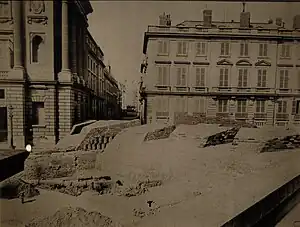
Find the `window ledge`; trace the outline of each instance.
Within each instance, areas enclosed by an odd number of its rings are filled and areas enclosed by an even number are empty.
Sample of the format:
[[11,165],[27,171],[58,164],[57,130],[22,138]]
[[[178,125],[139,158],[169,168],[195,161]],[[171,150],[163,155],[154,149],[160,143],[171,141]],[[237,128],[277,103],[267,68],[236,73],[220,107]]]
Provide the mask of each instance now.
[[293,58],[289,57],[281,57],[278,59],[287,60],[291,60]]
[[230,58],[232,56],[230,55],[220,55],[219,58]]
[[46,125],[32,125],[33,128],[46,128]]
[[187,54],[176,54],[177,57],[187,57],[189,55]]
[[169,54],[168,53],[164,54],[165,53],[160,53],[156,55],[159,56],[169,56]]
[[239,56],[239,58],[248,58],[249,60],[250,56]]
[[267,56],[259,56],[256,58],[261,59],[269,59],[269,57]]

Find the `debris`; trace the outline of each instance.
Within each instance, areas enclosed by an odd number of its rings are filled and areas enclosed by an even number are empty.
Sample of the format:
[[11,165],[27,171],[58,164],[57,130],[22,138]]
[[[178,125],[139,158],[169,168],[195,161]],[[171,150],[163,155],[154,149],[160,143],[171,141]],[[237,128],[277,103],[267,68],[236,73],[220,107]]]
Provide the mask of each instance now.
[[236,135],[240,128],[240,126],[227,130],[219,133],[218,133],[208,137],[206,144],[205,143],[204,147],[213,146],[221,144],[232,143]]
[[281,139],[277,138],[272,139],[266,142],[265,146],[262,148],[261,152],[270,152],[283,150],[287,149],[291,149],[300,148],[300,135],[296,134],[298,135],[287,136]]
[[165,127],[161,129],[158,129],[153,132],[148,132],[146,136],[145,137],[144,141],[156,140],[168,138],[172,132],[176,129],[176,126],[174,125],[166,127]]

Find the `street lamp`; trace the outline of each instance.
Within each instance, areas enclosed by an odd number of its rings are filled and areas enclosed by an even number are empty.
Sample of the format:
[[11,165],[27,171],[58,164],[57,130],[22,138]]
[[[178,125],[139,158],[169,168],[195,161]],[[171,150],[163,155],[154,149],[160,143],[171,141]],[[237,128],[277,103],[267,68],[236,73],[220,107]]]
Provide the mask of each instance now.
[[8,109],[9,109],[10,126],[11,130],[10,146],[10,149],[14,149],[15,148],[13,144],[13,108],[11,104]]

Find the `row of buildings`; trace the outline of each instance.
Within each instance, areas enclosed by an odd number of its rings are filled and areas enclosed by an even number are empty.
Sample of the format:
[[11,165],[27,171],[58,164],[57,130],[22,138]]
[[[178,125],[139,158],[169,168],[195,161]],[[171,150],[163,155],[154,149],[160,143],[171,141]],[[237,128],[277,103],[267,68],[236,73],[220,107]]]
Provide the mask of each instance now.
[[41,0],[17,1],[7,0],[0,2],[0,109],[0,148],[23,148],[28,142],[37,147],[52,146],[69,133],[73,125],[91,119],[108,119],[119,118],[121,111],[121,93],[118,83],[112,75],[111,67],[104,64],[104,54],[91,35],[88,30],[88,24],[87,15],[94,12],[89,1],[77,0],[47,1]]
[[245,12],[245,7],[240,14],[240,21],[213,21],[213,10],[203,9],[203,21],[185,21],[175,26],[172,26],[170,15],[164,14],[160,16],[158,26],[149,26],[145,33],[143,51],[145,59],[141,66],[142,84],[140,89],[142,106],[142,114],[145,122],[167,121],[172,122],[185,115],[199,115],[211,117],[217,116],[244,121],[250,121],[260,126],[267,124],[277,125],[300,124],[300,15],[296,15],[293,19],[293,24],[292,28],[287,28],[281,18],[259,23],[252,23],[250,13]]

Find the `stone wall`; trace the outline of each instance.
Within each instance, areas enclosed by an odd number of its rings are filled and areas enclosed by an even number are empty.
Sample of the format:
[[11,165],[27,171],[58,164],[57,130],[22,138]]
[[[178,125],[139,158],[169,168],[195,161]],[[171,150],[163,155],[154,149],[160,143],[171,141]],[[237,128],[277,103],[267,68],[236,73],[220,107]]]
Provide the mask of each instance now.
[[60,87],[59,90],[59,95],[58,99],[59,107],[59,139],[63,138],[64,136],[68,135],[71,130],[72,127],[73,111],[72,101],[74,97],[73,96],[73,92],[71,88],[72,87]]

